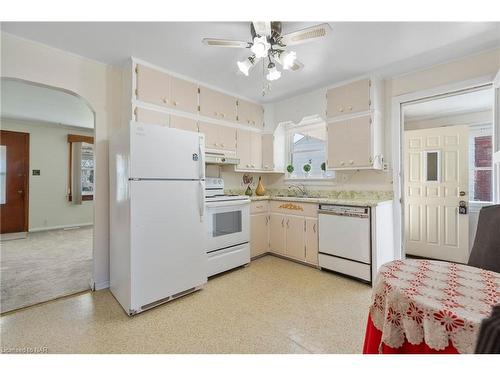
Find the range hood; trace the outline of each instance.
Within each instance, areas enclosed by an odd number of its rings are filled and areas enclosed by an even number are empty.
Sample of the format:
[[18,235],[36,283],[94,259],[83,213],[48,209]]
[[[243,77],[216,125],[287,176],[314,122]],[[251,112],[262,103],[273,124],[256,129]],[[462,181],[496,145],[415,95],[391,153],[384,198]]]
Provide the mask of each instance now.
[[224,165],[238,165],[240,161],[238,158],[233,157],[229,157],[221,153],[214,153],[209,152],[205,153],[205,163],[207,164]]

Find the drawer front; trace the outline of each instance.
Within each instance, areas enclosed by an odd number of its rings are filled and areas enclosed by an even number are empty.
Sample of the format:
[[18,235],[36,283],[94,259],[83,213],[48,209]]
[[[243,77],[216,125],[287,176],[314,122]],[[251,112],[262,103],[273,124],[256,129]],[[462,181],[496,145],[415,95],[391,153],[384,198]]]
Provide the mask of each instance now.
[[251,214],[260,213],[264,213],[268,212],[269,206],[269,202],[264,200],[260,201],[256,201],[252,202],[250,208],[250,212]]
[[371,272],[370,265],[354,262],[349,260],[323,254],[319,254],[319,266],[326,269],[367,281],[371,283]]
[[290,201],[271,201],[270,204],[271,212],[293,215],[313,217],[317,217],[318,205],[313,203],[305,203]]

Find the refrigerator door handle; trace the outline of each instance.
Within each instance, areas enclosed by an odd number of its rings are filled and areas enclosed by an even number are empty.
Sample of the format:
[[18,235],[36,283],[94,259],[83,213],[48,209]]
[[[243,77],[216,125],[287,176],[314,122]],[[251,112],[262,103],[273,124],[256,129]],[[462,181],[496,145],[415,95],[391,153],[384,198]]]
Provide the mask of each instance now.
[[205,211],[205,182],[202,180],[200,180],[199,183],[199,187],[200,191],[199,196],[199,207],[200,221],[203,222]]
[[204,142],[204,137],[202,136],[200,136],[199,149],[199,177],[200,179],[204,179],[205,177],[205,161]]

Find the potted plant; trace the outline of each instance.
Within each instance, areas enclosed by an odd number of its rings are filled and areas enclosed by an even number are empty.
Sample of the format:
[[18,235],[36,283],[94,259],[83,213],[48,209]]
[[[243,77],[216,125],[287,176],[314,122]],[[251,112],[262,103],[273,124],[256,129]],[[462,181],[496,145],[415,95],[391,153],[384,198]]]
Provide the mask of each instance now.
[[321,165],[321,169],[323,177],[327,176],[326,175],[326,162],[323,162]]
[[303,165],[303,169],[305,173],[305,177],[308,177],[309,175],[310,170],[311,172],[311,165],[308,163],[307,163]]
[[287,173],[288,172],[290,177],[294,176],[293,175],[294,169],[293,165],[289,164],[286,169],[287,169]]

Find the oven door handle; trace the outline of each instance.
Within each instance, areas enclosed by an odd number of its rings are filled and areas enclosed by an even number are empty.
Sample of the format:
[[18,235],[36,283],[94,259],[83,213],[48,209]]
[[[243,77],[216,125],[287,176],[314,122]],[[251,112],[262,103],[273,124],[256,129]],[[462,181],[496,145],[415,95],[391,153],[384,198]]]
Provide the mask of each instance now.
[[218,207],[225,207],[244,206],[250,203],[250,199],[247,199],[243,200],[226,201],[212,202],[206,202],[207,208]]

